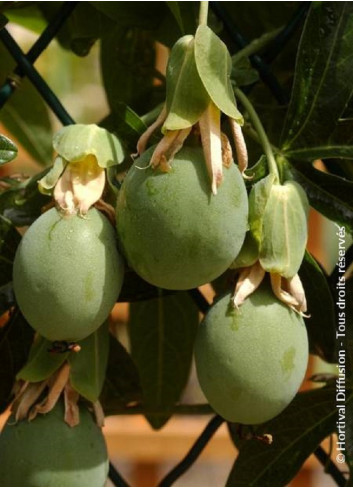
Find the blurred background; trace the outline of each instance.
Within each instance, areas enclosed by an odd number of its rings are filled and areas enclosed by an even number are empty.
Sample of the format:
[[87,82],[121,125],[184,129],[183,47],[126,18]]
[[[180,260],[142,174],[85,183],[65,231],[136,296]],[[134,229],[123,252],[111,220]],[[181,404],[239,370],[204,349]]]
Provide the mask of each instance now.
[[[104,430],[111,459],[125,477],[133,486],[153,486],[185,455],[208,422],[210,416],[175,416],[158,432],[153,431],[143,416],[112,416],[107,418]],[[110,113],[100,73],[99,44],[95,44],[87,56],[79,58],[63,48],[54,40],[35,65],[75,121],[82,123],[90,123],[100,121]],[[237,453],[227,433],[227,428],[223,424],[193,467],[177,481],[176,486],[223,486]],[[33,126],[27,126],[16,111],[16,104],[4,106],[0,113],[0,133],[8,136],[17,144],[19,151],[16,160],[0,168],[1,176],[18,174],[31,175],[43,170],[43,159],[50,165],[53,157],[47,144],[37,148],[41,160],[41,164],[12,133],[11,127],[20,127],[30,145]],[[337,242],[334,224],[312,210],[310,217],[309,250],[329,273],[333,268],[337,257]],[[324,473],[324,468],[311,456],[291,485],[319,487],[334,485],[332,479]],[[116,305],[111,316],[111,326],[122,343],[129,349],[127,330],[128,304],[121,303]],[[25,53],[37,38],[37,34],[11,23],[8,28]],[[193,369],[182,400],[188,403],[205,403]],[[43,133],[43,139],[50,142],[51,135],[62,126],[51,112],[47,109],[48,128],[38,127]],[[306,378],[317,372],[332,372],[332,366],[312,357]],[[156,68],[163,74],[169,51],[161,45],[156,45]],[[206,286],[202,290],[211,302],[213,294],[211,287]],[[12,98],[21,100],[21,84]],[[26,102],[33,105],[33,111],[37,110],[34,98]],[[308,380],[303,384],[303,389],[313,386]],[[322,169],[322,163],[318,160],[317,165]],[[5,56],[1,48],[0,57]],[[4,415],[0,420],[4,422]]]

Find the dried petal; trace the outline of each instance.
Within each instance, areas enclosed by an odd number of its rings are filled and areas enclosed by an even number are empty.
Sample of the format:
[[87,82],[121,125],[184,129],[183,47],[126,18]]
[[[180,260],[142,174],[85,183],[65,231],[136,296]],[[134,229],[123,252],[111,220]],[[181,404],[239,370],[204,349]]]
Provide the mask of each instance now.
[[39,413],[47,413],[52,410],[58,400],[66,385],[69,379],[69,375],[70,369],[69,365],[66,361],[62,366],[50,380],[49,383],[49,391],[47,396],[42,403],[35,405],[31,411],[28,418],[29,420],[33,420],[37,415]]
[[245,175],[245,172],[248,166],[248,154],[246,145],[241,126],[233,119],[229,118],[230,124],[231,129],[236,150],[237,158],[238,165],[244,179],[250,179],[253,177]]
[[212,192],[215,196],[217,193],[217,189],[220,185],[223,179],[221,135],[220,121],[221,113],[214,103],[210,102],[207,109],[202,115],[199,121],[200,132],[205,159],[207,169],[211,179],[211,184]]
[[141,155],[145,150],[150,137],[151,137],[154,131],[163,124],[167,116],[167,114],[166,105],[164,105],[159,115],[153,124],[147,128],[147,129],[140,137],[137,144],[137,155]]
[[48,382],[44,381],[42,382],[32,383],[27,385],[25,390],[22,395],[18,400],[18,404],[16,403],[13,408],[15,415],[15,420],[19,421],[26,418],[32,406],[38,399],[44,390]]
[[191,128],[192,127],[176,131],[168,131],[159,143],[155,149],[153,153],[151,158],[150,165],[154,168],[160,166],[162,171],[166,172],[170,170],[170,163],[173,159],[175,155],[182,147],[185,140],[191,132]]
[[70,383],[68,382],[65,387],[64,390],[65,415],[64,418],[66,423],[71,427],[78,425],[80,420],[79,413],[79,409],[78,404],[79,396],[78,392],[74,390]]
[[307,304],[304,287],[303,286],[298,274],[290,279],[283,279],[284,287],[287,292],[298,302],[298,311],[305,313],[307,310]]
[[229,168],[233,162],[233,154],[231,146],[228,137],[222,131],[221,135],[221,139],[222,157],[223,166],[227,168]]
[[265,272],[262,268],[258,260],[253,266],[245,268],[241,271],[237,282],[234,295],[232,300],[234,307],[238,308],[239,306],[243,304],[247,297],[253,293],[260,285],[265,275]]
[[99,427],[103,427],[104,425],[104,414],[102,406],[99,401],[98,399],[97,401],[93,403],[93,407],[94,413],[96,420],[96,422]]

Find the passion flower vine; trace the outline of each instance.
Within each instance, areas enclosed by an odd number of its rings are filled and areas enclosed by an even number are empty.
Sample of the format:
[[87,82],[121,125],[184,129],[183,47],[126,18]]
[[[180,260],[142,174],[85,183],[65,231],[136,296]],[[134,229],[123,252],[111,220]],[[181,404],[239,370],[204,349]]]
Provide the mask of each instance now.
[[101,199],[105,186],[106,178],[105,169],[122,162],[124,158],[123,150],[120,142],[117,137],[106,130],[95,125],[74,124],[63,128],[53,137],[53,148],[58,153],[52,168],[39,182],[39,188],[42,193],[53,193],[56,204],[64,214],[69,215],[78,213],[82,216],[86,215],[91,206]]
[[207,25],[207,14],[208,2],[200,2],[200,21],[195,36],[187,35],[179,39],[171,50],[166,73],[166,101],[157,119],[141,136],[137,145],[137,151],[140,156],[145,150],[149,139],[155,130],[161,127],[163,137],[152,154],[149,164],[154,168],[158,167],[163,171],[169,171],[171,162],[193,129],[200,134],[206,165],[211,181],[212,194],[217,194],[217,189],[223,181],[223,166],[228,167],[232,162],[232,150],[228,139],[221,131],[221,112],[228,117],[236,149],[239,168],[243,175],[248,163],[246,147],[241,128],[243,118],[237,107],[230,79],[231,67],[231,58],[226,46]]

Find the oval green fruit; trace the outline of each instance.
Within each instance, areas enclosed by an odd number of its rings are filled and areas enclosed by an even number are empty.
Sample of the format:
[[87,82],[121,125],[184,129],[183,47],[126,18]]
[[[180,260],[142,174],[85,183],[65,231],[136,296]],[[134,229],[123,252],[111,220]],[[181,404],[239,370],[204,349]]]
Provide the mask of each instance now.
[[109,465],[105,441],[100,428],[96,424],[86,407],[80,407],[80,423],[71,429],[64,421],[64,407],[62,402],[58,402],[54,409],[46,415],[40,415],[30,422],[26,420],[16,423],[12,415],[0,435],[0,486],[5,487],[68,487],[72,486],[77,487],[103,487],[107,478]]
[[144,153],[135,163],[126,176],[119,195],[117,205],[117,227],[123,250],[130,266],[144,279],[152,284],[162,288],[178,290],[190,289],[213,280],[224,272],[230,265],[238,254],[243,243],[247,227],[248,202],[245,186],[239,171],[234,164],[229,168],[224,168],[224,179],[216,196],[211,194],[210,183],[201,148],[185,147],[175,155],[170,172],[166,173],[147,167],[153,148]]
[[106,319],[120,293],[123,277],[123,262],[117,250],[115,232],[108,219],[95,209],[91,209],[84,219],[76,215],[64,217],[55,209],[51,209],[38,218],[26,232],[19,246],[14,260],[13,281],[15,296],[21,311],[29,324],[44,337],[52,341],[75,341],[85,338],[96,330]]
[[230,294],[223,296],[210,308],[198,330],[195,347],[195,355],[198,378],[203,391],[213,409],[228,421],[246,424],[260,424],[278,415],[291,401],[297,392],[305,375],[308,359],[308,340],[305,326],[301,317],[278,300],[273,294],[269,285],[265,283],[249,297],[237,311],[232,308]]

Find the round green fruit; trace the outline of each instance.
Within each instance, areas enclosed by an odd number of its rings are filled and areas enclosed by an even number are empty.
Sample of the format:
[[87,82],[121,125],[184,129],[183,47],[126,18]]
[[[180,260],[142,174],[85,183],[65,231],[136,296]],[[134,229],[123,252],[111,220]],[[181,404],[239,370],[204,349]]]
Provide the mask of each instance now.
[[305,375],[308,359],[308,340],[305,326],[301,317],[278,300],[273,294],[269,285],[265,283],[250,296],[237,311],[232,308],[230,294],[223,296],[210,308],[198,330],[195,348],[195,355],[198,378],[203,391],[213,409],[228,421],[246,424],[260,424],[278,415],[291,401],[297,392]]
[[85,338],[96,330],[106,319],[120,293],[123,277],[123,262],[117,250],[115,232],[108,219],[95,209],[91,209],[85,218],[76,215],[63,217],[56,209],[51,209],[38,218],[26,232],[15,255],[13,274],[13,285],[16,299],[20,309],[29,324],[44,337],[52,341],[75,341]]
[[118,197],[117,208],[117,227],[123,250],[130,266],[144,279],[152,284],[162,288],[178,290],[190,289],[213,280],[224,272],[230,265],[238,254],[243,243],[247,227],[248,201],[244,182],[236,165],[232,164],[230,168],[224,168],[224,179],[215,196],[211,194],[209,177],[207,172],[202,150],[194,147],[185,147],[176,154],[170,169],[167,173],[152,169],[148,165],[153,148],[147,151],[137,160],[127,174]]
[[96,424],[86,407],[80,407],[80,423],[71,429],[64,421],[64,408],[63,403],[59,402],[52,411],[45,415],[40,415],[30,422],[26,420],[15,423],[13,415],[8,421],[0,435],[0,486],[5,487],[68,487],[72,486],[77,487],[103,487],[107,478],[109,465],[105,441],[100,428]]

